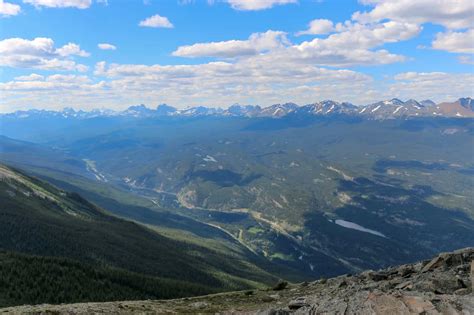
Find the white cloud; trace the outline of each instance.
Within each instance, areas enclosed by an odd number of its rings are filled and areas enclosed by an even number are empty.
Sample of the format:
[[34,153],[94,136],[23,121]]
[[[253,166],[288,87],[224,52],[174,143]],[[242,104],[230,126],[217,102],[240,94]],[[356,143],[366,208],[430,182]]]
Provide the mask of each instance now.
[[145,27],[160,28],[174,28],[173,24],[169,21],[167,17],[160,16],[159,14],[156,14],[144,20],[139,22],[139,26]]
[[373,50],[387,43],[392,43],[408,39],[417,35],[421,29],[420,25],[400,22],[389,21],[384,23],[369,24],[369,25],[348,22],[344,24],[340,23],[334,27],[338,33],[332,34],[324,38],[316,38],[310,41],[305,41],[299,44],[292,44],[286,37],[285,32],[269,31],[265,33],[256,33],[251,35],[248,40],[232,40],[219,42],[199,43],[192,45],[179,47],[173,54],[174,56],[191,57],[242,58],[248,58],[252,57],[254,62],[263,62],[267,60],[274,63],[284,63],[288,61],[297,62],[302,66],[306,63],[312,63],[323,66],[332,66],[341,67],[361,65],[385,64],[404,61],[406,57],[391,53],[385,49]]
[[470,0],[419,0],[415,1],[409,0],[360,0],[362,4],[374,6],[373,9],[367,12],[356,12],[352,15],[353,20],[363,23],[373,23],[388,19],[392,21],[421,25],[425,23],[430,23],[444,26],[447,30],[437,34],[431,45],[432,49],[442,50],[454,53],[474,53],[474,1]]
[[369,65],[386,64],[404,61],[407,57],[391,53],[384,49],[375,49],[387,43],[392,43],[408,39],[417,35],[421,29],[419,25],[399,22],[389,21],[384,23],[367,25],[363,24],[347,22],[343,24],[339,24],[334,27],[338,33],[332,34],[324,38],[315,38],[309,41],[305,41],[299,44],[290,46],[284,50],[275,51],[273,54],[268,54],[269,58],[273,58],[275,63],[281,60],[292,59],[301,63],[301,64],[312,63],[324,66],[330,66],[343,67],[359,65]]
[[403,22],[389,21],[388,22],[376,24],[368,24],[370,25],[355,23],[347,23],[344,25],[337,25],[339,33],[333,34],[323,40],[319,39],[319,42],[322,42],[330,48],[344,48],[355,49],[366,48],[366,49],[380,46],[386,43],[394,43],[412,38],[419,34],[421,27],[416,24]]
[[70,75],[58,74],[53,74],[55,75],[51,75],[46,78],[46,81],[51,82],[67,83],[71,84],[73,83],[80,84],[91,83],[91,79],[88,77],[84,75],[76,75],[68,74]]
[[[57,103],[57,98],[66,99],[71,102],[70,96],[78,95],[82,92],[90,93],[94,91],[103,88],[103,83],[93,83],[91,79],[86,76],[68,75],[56,74],[45,77],[41,76],[38,77],[33,74],[25,77],[34,77],[34,80],[19,80],[16,77],[14,81],[0,83],[0,91],[7,95],[12,95],[24,93],[27,95],[33,93],[40,99],[44,101],[50,97],[53,102]],[[67,103],[62,104],[67,106]]]
[[407,72],[398,74],[394,78],[396,82],[390,85],[387,90],[386,95],[391,97],[395,96],[406,99],[412,98],[417,99],[432,99],[438,101],[454,100],[464,96],[472,96],[474,89],[474,73],[456,73],[434,72]]
[[76,63],[71,57],[75,55],[84,57],[90,55],[81,49],[78,45],[73,43],[69,43],[59,48],[54,48],[54,41],[49,38],[38,38],[31,40],[16,38],[5,39],[0,41],[0,66],[4,66],[20,68],[31,68],[47,70],[68,70],[87,71],[87,66]]
[[71,8],[85,9],[90,7],[92,3],[92,0],[23,0],[24,3],[27,3],[35,6],[36,7],[62,8],[73,7]]
[[361,0],[363,4],[375,6],[370,12],[357,12],[353,14],[353,19],[362,22],[375,22],[387,19],[404,22],[420,24],[430,22],[436,24],[442,25],[450,29],[474,28],[474,1],[470,0],[377,0]]
[[0,15],[4,17],[10,16],[14,16],[20,13],[21,9],[21,8],[19,5],[10,3],[8,2],[4,2],[4,0],[0,0]]
[[439,50],[442,50],[455,53],[474,53],[474,28],[464,32],[450,32],[438,33],[435,39],[432,43],[432,48]]
[[91,55],[87,52],[81,49],[80,46],[74,43],[69,43],[58,49],[55,52],[61,56],[65,57],[73,55],[81,56],[82,57],[87,57]]
[[108,43],[99,43],[98,46],[99,49],[104,50],[116,50],[116,46]]
[[276,5],[281,5],[293,3],[297,3],[299,1],[295,0],[226,0],[231,6],[233,9],[247,11],[251,11],[267,9],[271,8]]
[[315,19],[309,23],[308,29],[306,31],[302,31],[295,34],[298,35],[320,35],[329,33],[334,31],[335,30],[333,22],[329,20],[325,19]]
[[288,41],[284,32],[270,30],[264,33],[254,33],[246,40],[233,40],[217,42],[203,43],[198,43],[193,45],[177,47],[179,48],[171,54],[175,56],[186,57],[218,57],[229,58],[254,55],[273,49],[284,46]]
[[32,73],[32,74],[24,76],[21,76],[15,77],[16,82],[17,81],[32,81],[43,80],[44,78],[44,76],[34,73]]

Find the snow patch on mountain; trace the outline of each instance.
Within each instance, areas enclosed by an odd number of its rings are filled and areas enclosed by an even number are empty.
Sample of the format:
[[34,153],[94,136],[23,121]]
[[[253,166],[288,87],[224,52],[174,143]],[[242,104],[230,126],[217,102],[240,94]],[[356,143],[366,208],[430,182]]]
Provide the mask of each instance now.
[[339,219],[338,219],[334,221],[334,223],[345,228],[352,229],[363,232],[368,233],[379,236],[385,238],[387,238],[383,233],[370,229],[364,227],[360,225],[353,222]]
[[205,155],[207,156],[202,159],[207,162],[212,162],[216,163],[218,162],[213,156],[207,155]]

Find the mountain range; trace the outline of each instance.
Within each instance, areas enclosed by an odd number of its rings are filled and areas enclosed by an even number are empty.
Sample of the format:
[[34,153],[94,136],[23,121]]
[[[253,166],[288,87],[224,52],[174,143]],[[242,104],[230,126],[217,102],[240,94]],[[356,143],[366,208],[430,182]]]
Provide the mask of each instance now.
[[294,103],[275,104],[267,107],[263,107],[256,105],[244,105],[234,104],[226,109],[201,106],[184,109],[178,109],[165,104],[160,104],[154,110],[143,105],[131,106],[123,111],[116,111],[108,109],[95,109],[90,111],[76,110],[67,107],[61,111],[39,110],[24,110],[1,115],[0,117],[11,118],[51,117],[84,119],[98,117],[117,116],[143,118],[174,116],[192,117],[205,116],[261,117],[268,117],[279,118],[289,115],[307,115],[324,116],[341,114],[372,119],[387,119],[417,117],[474,117],[474,100],[468,97],[452,102],[445,102],[437,104],[430,100],[417,101],[412,99],[403,101],[396,98],[365,105],[356,106],[350,103],[327,100],[311,104],[300,106]]

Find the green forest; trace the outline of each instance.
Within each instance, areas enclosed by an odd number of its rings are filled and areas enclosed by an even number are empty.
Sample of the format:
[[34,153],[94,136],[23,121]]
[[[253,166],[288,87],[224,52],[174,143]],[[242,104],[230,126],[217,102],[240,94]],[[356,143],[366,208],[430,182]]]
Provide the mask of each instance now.
[[96,267],[69,259],[52,257],[45,257],[13,253],[0,250],[0,307],[27,304],[52,303],[50,304],[81,302],[92,302],[122,300],[157,299],[164,299],[206,294],[216,292],[211,288],[185,282],[142,275],[111,267]]

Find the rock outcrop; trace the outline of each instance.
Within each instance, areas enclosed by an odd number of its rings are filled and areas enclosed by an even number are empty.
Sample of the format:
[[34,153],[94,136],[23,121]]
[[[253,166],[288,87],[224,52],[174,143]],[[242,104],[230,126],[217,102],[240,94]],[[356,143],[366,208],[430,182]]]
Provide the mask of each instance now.
[[334,278],[296,284],[278,285],[272,288],[249,291],[225,293],[192,298],[162,301],[139,301],[96,303],[82,303],[66,305],[51,305],[23,306],[0,309],[0,313],[27,314],[84,314],[99,313],[116,314],[183,314],[207,313],[216,314],[259,314],[263,315],[292,314],[474,314],[474,247],[441,254],[431,260],[375,271],[368,271],[355,275],[345,275]]

